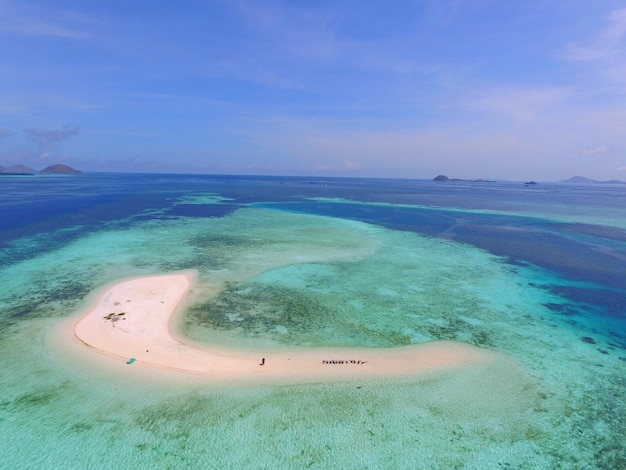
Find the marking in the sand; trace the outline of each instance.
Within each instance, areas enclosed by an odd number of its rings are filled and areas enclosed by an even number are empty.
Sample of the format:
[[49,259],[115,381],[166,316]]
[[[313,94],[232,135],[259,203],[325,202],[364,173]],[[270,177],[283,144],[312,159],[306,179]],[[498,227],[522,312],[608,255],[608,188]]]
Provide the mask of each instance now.
[[125,318],[126,313],[122,312],[118,313],[112,312],[103,317],[105,318],[103,319],[111,321],[113,327],[115,327],[115,323],[121,319],[126,321],[126,316]]
[[368,363],[366,362],[368,361],[354,360],[322,360],[322,363],[325,364],[335,365],[337,364],[342,365],[340,364],[355,365],[360,365]]

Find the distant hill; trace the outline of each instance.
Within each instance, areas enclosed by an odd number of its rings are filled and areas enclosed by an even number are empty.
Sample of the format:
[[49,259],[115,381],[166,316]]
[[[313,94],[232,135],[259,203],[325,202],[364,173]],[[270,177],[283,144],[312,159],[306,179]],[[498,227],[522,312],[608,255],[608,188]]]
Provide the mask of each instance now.
[[0,172],[5,174],[24,175],[32,175],[36,173],[36,170],[27,166],[19,164],[20,165],[14,165],[6,167],[0,167]]
[[581,176],[575,176],[562,182],[566,183],[589,184],[626,184],[626,182],[615,180],[600,181]]
[[0,165],[0,175],[34,175],[38,173],[49,174],[80,174],[83,172],[63,164],[55,164],[47,167],[38,172],[37,170],[22,164],[13,165],[5,167]]
[[55,164],[45,168],[40,171],[40,173],[51,174],[79,174],[83,172],[73,168],[66,165],[60,164]]
[[596,181],[582,176],[575,176],[563,181],[565,183],[578,183],[587,184],[596,183]]

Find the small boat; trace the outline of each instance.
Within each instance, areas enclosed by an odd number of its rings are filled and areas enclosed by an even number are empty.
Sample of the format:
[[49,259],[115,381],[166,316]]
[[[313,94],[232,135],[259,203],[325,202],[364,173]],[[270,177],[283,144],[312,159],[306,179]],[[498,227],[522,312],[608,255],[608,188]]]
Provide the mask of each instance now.
[[127,364],[131,364],[136,361],[136,358],[131,357],[126,363]]

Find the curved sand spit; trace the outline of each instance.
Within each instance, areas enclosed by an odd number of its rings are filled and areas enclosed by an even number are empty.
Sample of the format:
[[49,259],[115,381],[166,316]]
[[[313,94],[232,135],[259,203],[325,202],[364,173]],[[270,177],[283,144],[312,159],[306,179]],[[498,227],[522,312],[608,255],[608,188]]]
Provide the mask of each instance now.
[[[419,345],[391,348],[319,348],[253,351],[220,350],[186,343],[173,336],[172,319],[193,282],[193,274],[178,273],[169,275],[136,278],[123,281],[107,289],[98,299],[73,325],[74,335],[84,344],[100,352],[120,360],[121,365],[130,358],[136,358],[130,367],[155,367],[176,370],[180,372],[234,379],[241,378],[265,378],[273,380],[326,380],[373,376],[380,377],[405,376],[468,365],[485,364],[495,359],[496,353],[453,341],[438,341]],[[264,357],[265,365],[259,365]]]

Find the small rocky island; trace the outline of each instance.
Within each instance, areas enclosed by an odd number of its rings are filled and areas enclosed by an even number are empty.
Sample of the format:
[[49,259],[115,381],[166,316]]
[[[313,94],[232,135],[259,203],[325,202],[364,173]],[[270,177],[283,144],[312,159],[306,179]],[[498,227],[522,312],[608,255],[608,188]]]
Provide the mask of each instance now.
[[437,175],[433,180],[433,181],[444,182],[462,182],[483,183],[491,183],[495,181],[481,179],[471,180],[462,179],[454,178],[450,178],[444,175]]

